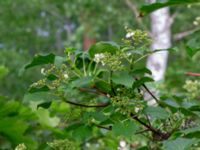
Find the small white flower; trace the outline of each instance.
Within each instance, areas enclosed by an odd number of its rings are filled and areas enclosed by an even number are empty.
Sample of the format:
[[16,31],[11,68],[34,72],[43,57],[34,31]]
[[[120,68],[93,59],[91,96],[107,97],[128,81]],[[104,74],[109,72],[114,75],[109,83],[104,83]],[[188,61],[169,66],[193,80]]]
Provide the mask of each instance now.
[[200,17],[197,17],[196,20],[199,21],[200,21]]
[[63,75],[65,79],[68,79],[69,77],[67,73],[66,73]]
[[141,108],[135,107],[135,112],[138,113],[140,109]]
[[194,21],[193,23],[196,27],[199,23],[197,21]]
[[98,63],[102,61],[103,58],[105,58],[105,55],[102,53],[98,53],[100,54],[95,54],[94,61]]
[[20,144],[14,149],[17,150],[26,150],[27,148],[24,143]]
[[120,141],[120,147],[122,148],[126,147],[126,142],[124,141]]
[[128,51],[127,56],[131,56],[132,54],[133,53],[129,52]]
[[105,95],[109,98],[110,98],[110,95],[109,94]]
[[45,75],[45,68],[42,68],[41,70],[41,74]]
[[135,33],[133,32],[129,32],[126,34],[126,38],[128,38],[132,37]]

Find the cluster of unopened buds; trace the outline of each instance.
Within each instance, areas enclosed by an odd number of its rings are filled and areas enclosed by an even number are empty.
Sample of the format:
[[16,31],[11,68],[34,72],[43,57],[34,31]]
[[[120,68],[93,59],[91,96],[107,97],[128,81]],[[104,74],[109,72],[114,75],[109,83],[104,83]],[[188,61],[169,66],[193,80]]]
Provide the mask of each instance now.
[[187,80],[184,86],[183,87],[186,91],[187,89],[187,93],[188,92],[190,97],[192,98],[196,98],[199,97],[200,82],[196,80],[195,81]]

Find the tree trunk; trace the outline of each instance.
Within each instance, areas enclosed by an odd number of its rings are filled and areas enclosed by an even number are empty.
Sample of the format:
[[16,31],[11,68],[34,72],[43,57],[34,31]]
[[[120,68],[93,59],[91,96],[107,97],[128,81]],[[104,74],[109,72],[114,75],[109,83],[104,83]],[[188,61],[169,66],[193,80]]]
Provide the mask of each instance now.
[[94,38],[92,38],[86,35],[84,35],[84,41],[83,48],[86,52],[90,47],[90,46],[96,43],[96,39]]
[[[161,49],[167,49],[171,47],[171,19],[170,17],[169,8],[163,8],[156,11],[151,14],[151,30],[153,41],[153,42],[151,46],[152,50]],[[163,52],[158,52],[148,57],[147,64],[147,68],[149,68],[152,72],[153,78],[155,81],[159,81],[164,79],[164,77],[167,65],[168,53],[167,51],[161,51]],[[148,2],[153,3],[157,0],[148,0]]]

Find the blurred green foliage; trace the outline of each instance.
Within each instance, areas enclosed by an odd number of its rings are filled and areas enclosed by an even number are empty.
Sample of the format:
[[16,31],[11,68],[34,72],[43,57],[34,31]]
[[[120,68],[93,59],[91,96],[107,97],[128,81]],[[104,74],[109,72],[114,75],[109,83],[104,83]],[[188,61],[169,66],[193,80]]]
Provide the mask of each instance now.
[[[19,143],[24,143],[28,149],[43,149],[47,150],[55,147],[64,141],[69,145],[76,146],[81,143],[84,149],[97,149],[100,147],[112,149],[117,149],[120,138],[115,137],[119,135],[123,135],[129,143],[133,141],[133,146],[137,146],[139,141],[144,144],[149,139],[139,135],[131,137],[130,133],[137,130],[137,125],[129,126],[133,122],[127,121],[122,123],[117,121],[123,117],[119,114],[113,115],[115,124],[111,133],[100,130],[96,127],[87,125],[89,118],[93,118],[97,123],[105,121],[109,117],[96,112],[92,109],[87,112],[80,108],[71,107],[64,102],[58,103],[56,97],[53,102],[48,101],[52,95],[45,95],[44,91],[38,94],[34,93],[36,89],[33,90],[34,96],[27,95],[23,97],[32,81],[36,81],[41,77],[43,72],[37,68],[33,68],[20,75],[24,65],[28,63],[33,56],[37,53],[45,54],[51,52],[58,54],[62,54],[64,48],[69,46],[76,47],[80,50],[82,49],[85,36],[99,40],[105,40],[121,42],[121,37],[124,37],[125,32],[124,27],[128,26],[135,29],[149,29],[149,17],[137,18],[130,7],[125,0],[120,0],[116,1],[112,0],[77,0],[73,1],[69,0],[14,0],[0,0],[0,7],[0,96],[0,136],[0,150],[14,149]],[[183,86],[188,79],[192,80],[197,78],[185,76],[185,72],[200,72],[199,62],[200,58],[200,53],[195,54],[199,49],[199,29],[189,36],[177,41],[173,39],[173,45],[179,48],[178,52],[170,53],[169,62],[166,77],[166,81],[159,88],[162,94],[174,93],[180,96],[188,90],[183,90]],[[199,15],[199,4],[191,5],[179,6],[171,8],[171,14],[175,16],[172,32],[174,34],[191,30],[199,27],[192,23]],[[66,89],[69,98],[79,95],[79,99],[90,98],[94,98],[94,96],[81,94],[78,90],[71,90],[78,85],[85,86],[92,78],[84,78],[73,83],[73,87]],[[186,115],[190,114],[187,109],[195,109],[188,104],[180,102],[178,98],[175,103],[163,97],[166,102],[172,111],[178,107]],[[164,143],[165,148],[170,149],[174,146],[181,143],[183,145],[178,149],[183,149],[197,141],[183,138],[175,140],[171,140]],[[125,73],[120,73],[111,79],[117,84],[122,84],[125,86],[131,86],[130,77]],[[144,111],[151,114],[153,118],[165,118],[169,115],[162,108],[154,109],[149,108]],[[139,1],[130,0],[138,8],[147,3],[143,0]],[[109,91],[106,84],[99,82],[95,84],[98,84],[102,90]],[[179,134],[196,135],[191,131],[181,131]],[[64,61],[59,55],[56,59],[57,66]],[[108,114],[112,108],[106,108],[103,114]],[[97,102],[104,102],[107,100],[101,97]],[[81,116],[84,123],[76,122]],[[141,85],[142,81],[147,81],[150,79],[145,79],[135,85]],[[84,140],[89,141],[90,145],[81,142]],[[28,99],[34,101],[27,106]],[[137,21],[142,18],[142,24]],[[93,47],[94,51],[99,47]],[[79,65],[81,65],[81,59],[79,59]],[[50,79],[56,78],[50,75]],[[25,104],[21,103],[23,98]],[[145,64],[144,60],[141,65]],[[76,144],[73,140],[77,140]],[[49,142],[49,147],[46,143]],[[195,132],[200,130],[196,129]],[[144,71],[143,73],[149,73]],[[44,109],[45,107],[50,109]]]

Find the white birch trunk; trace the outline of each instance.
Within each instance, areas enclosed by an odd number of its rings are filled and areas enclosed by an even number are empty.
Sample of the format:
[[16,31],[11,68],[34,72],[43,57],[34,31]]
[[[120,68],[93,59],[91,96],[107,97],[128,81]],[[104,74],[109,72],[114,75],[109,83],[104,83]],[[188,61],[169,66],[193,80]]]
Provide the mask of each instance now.
[[[169,8],[163,8],[156,11],[151,14],[151,30],[153,41],[152,45],[151,46],[152,50],[161,49],[167,49],[171,47],[171,20],[169,10]],[[159,52],[155,53],[148,57],[147,64],[147,68],[149,68],[152,72],[153,79],[156,81],[159,81],[164,79],[164,77],[167,65],[168,56],[168,52],[166,51],[161,51],[163,52]],[[148,0],[151,3],[153,3],[157,0]]]

